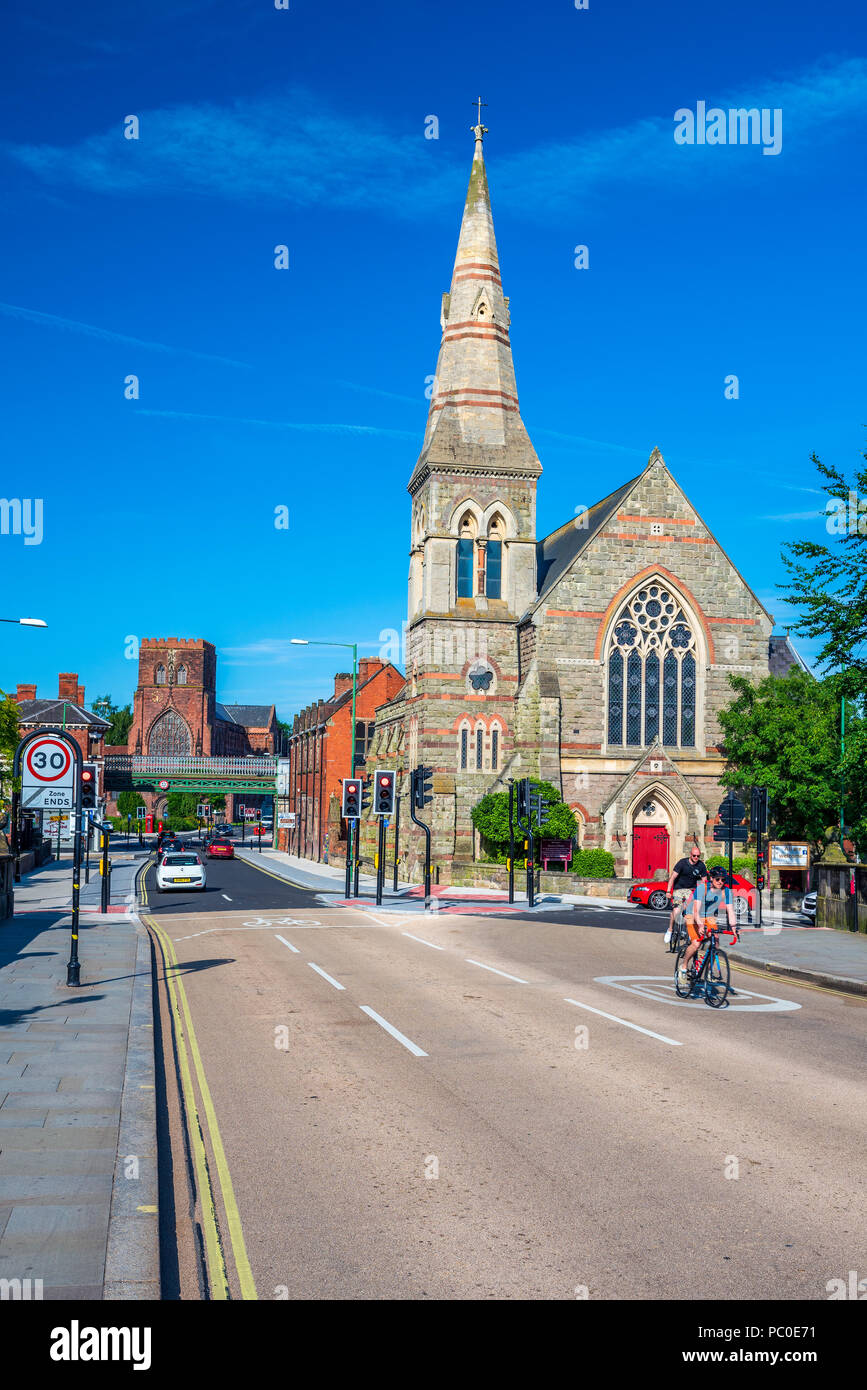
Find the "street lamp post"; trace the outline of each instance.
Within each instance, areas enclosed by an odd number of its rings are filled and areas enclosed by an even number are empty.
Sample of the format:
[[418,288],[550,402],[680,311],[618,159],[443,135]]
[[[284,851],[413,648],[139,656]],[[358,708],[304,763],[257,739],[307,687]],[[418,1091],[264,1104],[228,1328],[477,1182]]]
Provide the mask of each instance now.
[[[353,652],[352,683],[351,722],[350,778],[354,778],[356,757],[356,710],[357,688],[357,644],[294,638],[289,641],[296,645],[324,645],[334,647],[345,647]],[[360,818],[355,827],[355,856],[357,861],[360,836]],[[350,825],[347,841],[347,861],[349,859],[353,841],[353,831]],[[320,802],[320,834],[322,808]]]

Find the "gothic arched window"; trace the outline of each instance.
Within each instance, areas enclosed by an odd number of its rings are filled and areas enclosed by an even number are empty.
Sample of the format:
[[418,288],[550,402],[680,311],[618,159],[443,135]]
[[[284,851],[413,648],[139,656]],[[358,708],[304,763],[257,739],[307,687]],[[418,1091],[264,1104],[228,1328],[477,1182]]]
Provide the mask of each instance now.
[[155,674],[155,684],[162,685],[166,683],[166,668],[163,664],[159,664],[156,669]]
[[148,744],[148,753],[157,756],[182,756],[190,754],[192,741],[190,731],[183,719],[173,710],[167,710],[153,725],[150,732]]
[[474,575],[477,527],[476,519],[472,511],[467,511],[463,516],[458,528],[457,555],[457,598],[471,598],[474,594]]
[[176,683],[179,685],[187,685],[187,671],[185,666],[181,665],[177,670]]
[[665,747],[693,748],[696,744],[697,706],[697,627],[677,595],[660,581],[649,581],[636,591],[617,614],[609,639],[607,670],[608,694],[608,744],[616,746],[647,746],[658,738]]
[[490,767],[492,772],[498,771],[499,767],[500,742],[501,730],[499,725],[495,723],[491,729],[491,748]]
[[469,756],[469,737],[470,733],[469,724],[465,723],[460,730],[460,770],[465,771],[468,769]]
[[485,558],[486,564],[485,594],[488,598],[495,599],[501,598],[502,585],[502,562],[503,540],[505,529],[502,518],[497,513],[489,524]]

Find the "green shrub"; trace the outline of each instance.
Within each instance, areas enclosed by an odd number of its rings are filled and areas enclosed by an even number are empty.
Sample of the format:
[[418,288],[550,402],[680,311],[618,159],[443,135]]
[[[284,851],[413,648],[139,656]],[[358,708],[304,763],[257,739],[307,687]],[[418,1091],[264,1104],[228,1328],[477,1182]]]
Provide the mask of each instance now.
[[579,876],[589,878],[615,878],[614,856],[609,852],[601,848],[588,848],[575,851],[573,855],[571,866],[571,871]]
[[[752,880],[755,876],[756,868],[755,857],[741,856],[733,856],[733,871],[739,874],[749,876]],[[718,866],[728,868],[728,855],[715,854],[707,857],[704,861],[708,868]]]

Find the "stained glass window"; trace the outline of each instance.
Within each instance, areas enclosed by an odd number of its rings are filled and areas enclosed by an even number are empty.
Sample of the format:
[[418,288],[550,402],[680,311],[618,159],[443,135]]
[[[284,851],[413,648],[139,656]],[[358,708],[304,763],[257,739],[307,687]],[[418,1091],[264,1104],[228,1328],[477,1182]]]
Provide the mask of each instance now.
[[480,726],[476,731],[476,770],[481,770],[483,763],[483,731]]
[[613,650],[609,659],[609,703],[608,742],[617,745],[623,744],[623,659],[619,651]]
[[641,687],[642,661],[638,651],[632,651],[628,659],[627,668],[626,741],[628,745],[641,745],[641,700],[642,696]]
[[659,731],[659,658],[655,652],[651,652],[646,659],[645,674],[645,745],[649,745],[657,738]]
[[496,772],[498,765],[498,749],[499,731],[496,727],[492,730],[491,737],[491,769]]
[[663,704],[662,743],[666,746],[677,746],[677,714],[678,694],[677,687],[678,663],[673,651],[669,651],[664,660],[663,667]]
[[695,660],[691,654],[687,654],[683,659],[681,667],[681,680],[682,684],[681,701],[681,745],[685,747],[691,747],[695,745],[695,711],[696,671]]
[[155,723],[151,728],[148,745],[149,754],[159,756],[180,756],[189,755],[191,751],[191,737],[189,728],[180,716],[173,710],[168,710]]
[[468,730],[464,728],[461,732],[461,759],[460,763],[462,771],[467,768],[468,756]]

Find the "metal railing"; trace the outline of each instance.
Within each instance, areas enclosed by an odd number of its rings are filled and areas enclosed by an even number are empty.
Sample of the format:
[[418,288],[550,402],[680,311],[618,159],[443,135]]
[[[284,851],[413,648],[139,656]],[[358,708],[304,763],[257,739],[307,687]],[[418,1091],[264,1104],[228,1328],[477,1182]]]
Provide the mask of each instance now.
[[200,757],[194,756],[177,756],[133,755],[130,760],[132,772],[169,776],[174,775],[207,774],[225,776],[245,776],[276,777],[277,758],[269,755]]

